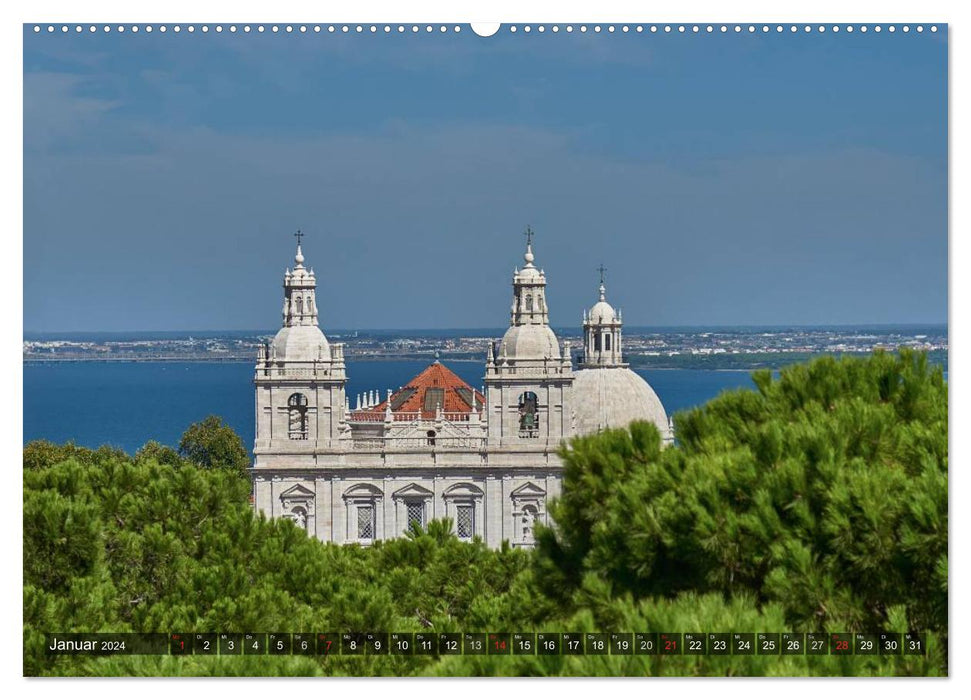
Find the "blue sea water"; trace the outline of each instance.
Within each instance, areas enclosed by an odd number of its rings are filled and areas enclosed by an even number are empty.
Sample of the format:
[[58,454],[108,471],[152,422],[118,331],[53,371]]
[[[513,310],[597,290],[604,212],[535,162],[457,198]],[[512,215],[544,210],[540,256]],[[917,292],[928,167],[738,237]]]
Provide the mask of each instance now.
[[[253,363],[173,363],[79,362],[75,363],[25,363],[24,368],[24,442],[39,439],[96,447],[106,443],[131,453],[152,439],[175,447],[187,426],[212,414],[219,415],[240,434],[247,448],[252,447],[254,432]],[[653,386],[669,414],[704,403],[726,389],[753,386],[748,372],[700,370],[641,370],[637,371]],[[356,394],[373,389],[384,393],[387,388],[397,389],[427,366],[426,361],[348,361],[348,393],[353,407]],[[483,374],[482,363],[452,362],[447,365],[473,387],[481,387]]]

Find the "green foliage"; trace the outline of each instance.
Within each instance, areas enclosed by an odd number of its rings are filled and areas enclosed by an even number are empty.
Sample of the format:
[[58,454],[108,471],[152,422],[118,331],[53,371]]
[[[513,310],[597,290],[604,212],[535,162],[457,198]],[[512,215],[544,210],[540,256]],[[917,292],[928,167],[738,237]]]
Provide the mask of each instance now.
[[[939,676],[945,664],[943,647],[938,638],[931,635],[926,656],[910,656],[891,659],[878,656],[648,655],[464,656],[446,657],[427,670],[441,676],[819,676]],[[738,596],[727,600],[717,594],[684,593],[672,598],[654,597],[635,599],[629,594],[616,595],[606,583],[591,576],[585,580],[580,599],[584,604],[572,615],[552,623],[528,628],[540,632],[571,632],[575,633],[643,630],[696,632],[779,631],[788,629],[782,607],[774,603],[759,607],[750,596]],[[904,632],[903,628],[893,627],[886,630]]]
[[180,467],[184,465],[185,461],[180,455],[178,451],[166,445],[164,445],[154,440],[151,440],[141,447],[135,454],[134,458],[136,462],[144,462],[152,460],[158,463],[175,467]]
[[590,575],[608,581],[615,591],[636,597],[669,596],[681,591],[752,597],[757,606],[779,605],[788,628],[799,630],[877,631],[888,627],[890,609],[903,609],[910,628],[936,632],[947,640],[947,389],[940,368],[930,369],[922,355],[903,351],[899,356],[880,352],[867,359],[825,358],[784,370],[776,381],[768,371],[755,374],[758,391],[729,391],[699,409],[676,416],[678,447],[658,453],[656,431],[646,424],[577,440],[562,453],[565,463],[563,497],[550,508],[558,528],[540,533],[538,551],[541,591],[566,605],[577,605],[576,595]]
[[[309,537],[289,520],[266,520],[249,506],[248,460],[237,435],[212,417],[188,429],[178,452],[151,441],[132,458],[108,447],[95,450],[36,441],[24,447],[24,672],[28,675],[939,675],[947,674],[947,386],[920,354],[877,354],[867,359],[827,359],[787,369],[775,380],[768,372],[755,374],[758,391],[728,392],[699,409],[675,417],[679,444],[663,449],[656,428],[644,423],[575,440],[564,452],[563,496],[549,505],[556,526],[538,529],[534,552],[458,541],[446,520],[369,547],[330,545]],[[425,631],[609,632],[614,631],[914,631],[927,632],[928,654],[923,657],[604,656],[322,657],[45,657],[44,633],[82,631],[192,632]]]
[[191,425],[182,436],[179,446],[179,454],[200,467],[211,469],[226,469],[245,476],[250,464],[249,456],[239,436],[217,416],[209,416],[202,421]]
[[78,446],[71,442],[59,445],[43,440],[29,442],[23,449],[23,469],[28,470],[42,468],[71,458],[75,458],[87,464],[100,465],[108,461],[128,458],[122,450],[105,445],[95,450]]
[[[529,555],[521,551],[493,551],[479,541],[464,544],[451,534],[451,523],[434,522],[404,538],[378,543],[368,548],[325,544],[308,536],[288,520],[268,520],[254,512],[248,502],[249,485],[231,470],[204,469],[188,463],[177,467],[145,458],[97,459],[94,451],[43,464],[36,446],[28,448],[35,467],[24,472],[24,607],[25,673],[67,675],[189,674],[198,675],[273,675],[277,674],[410,675],[435,660],[423,657],[378,659],[342,657],[314,660],[195,658],[176,662],[166,658],[90,658],[46,657],[43,652],[44,633],[80,631],[258,631],[461,630],[506,589],[517,573],[527,566]],[[46,451],[53,460],[63,453]]]

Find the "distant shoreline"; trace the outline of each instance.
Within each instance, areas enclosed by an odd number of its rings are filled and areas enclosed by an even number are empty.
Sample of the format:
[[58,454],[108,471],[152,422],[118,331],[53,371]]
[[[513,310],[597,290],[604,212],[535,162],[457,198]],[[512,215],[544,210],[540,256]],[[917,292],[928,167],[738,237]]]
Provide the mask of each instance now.
[[[841,332],[856,331],[878,332],[882,331],[928,329],[938,331],[948,331],[949,322],[911,322],[905,323],[775,324],[687,325],[643,325],[625,324],[625,334],[720,333],[772,331],[776,332],[829,330]],[[223,338],[260,337],[273,337],[280,328],[229,330],[223,329],[187,330],[73,331],[23,331],[23,340],[77,340],[89,338],[144,338],[219,337]],[[405,329],[365,328],[357,329],[326,329],[327,338],[343,340],[355,338],[390,335],[441,338],[463,335],[484,338],[499,338],[509,326],[475,328]],[[551,325],[556,335],[582,336],[579,327]]]
[[[624,333],[624,355],[632,370],[682,369],[751,371],[764,368],[774,370],[822,356],[867,357],[879,348],[892,352],[904,347],[928,353],[929,362],[947,367],[949,358],[947,327],[900,326],[879,330],[822,328],[802,329],[737,328],[721,331],[714,328],[692,331],[663,332],[660,328],[646,334],[629,327]],[[260,348],[265,348],[272,336],[213,332],[180,337],[178,332],[126,338],[89,334],[71,339],[24,340],[22,355],[24,366],[42,363],[113,362],[144,363],[249,364],[255,368]],[[430,364],[436,356],[449,363],[485,363],[488,345],[496,343],[491,330],[458,329],[429,335],[421,331],[402,333],[360,332],[342,339],[346,361],[375,363],[401,361]],[[585,341],[571,333],[558,336],[574,357],[581,353]]]
[[[658,361],[646,360],[641,356],[633,356],[628,364],[631,370],[667,371],[684,370],[730,372],[751,372],[763,369],[777,370],[790,365],[803,363],[824,356],[838,357],[842,356],[861,357],[870,356],[870,352],[816,353],[780,353],[767,359],[764,355],[756,355],[750,359],[738,354],[716,358],[709,356],[696,357],[681,355],[678,360]],[[124,357],[48,358],[29,357],[22,360],[24,366],[62,365],[69,364],[167,364],[220,365],[243,364],[256,367],[256,358],[182,357],[163,357],[141,358]],[[375,363],[390,362],[433,362],[436,358],[432,356],[369,355],[360,357],[346,357],[346,361]],[[485,364],[485,358],[439,356],[439,360],[446,363],[466,363]],[[941,366],[948,372],[948,353],[928,352],[930,362]]]
[[[122,357],[108,358],[103,357],[77,358],[45,358],[29,357],[22,360],[24,364],[107,363],[123,363],[144,364],[148,363],[167,364],[185,363],[190,364],[251,364],[255,366],[257,358],[226,358],[210,357],[206,358],[194,357],[169,357],[135,358]],[[344,359],[357,362],[422,361],[434,361],[434,357],[385,356],[377,357],[373,356],[359,357],[350,356]],[[447,357],[438,359],[449,362],[480,362],[484,364],[485,359],[456,358]]]
[[[175,357],[131,358],[100,358],[96,357],[84,358],[43,358],[29,357],[22,360],[24,364],[53,364],[76,363],[181,363],[208,364],[250,364],[250,360],[242,358],[209,358]],[[251,363],[255,364],[255,357]]]

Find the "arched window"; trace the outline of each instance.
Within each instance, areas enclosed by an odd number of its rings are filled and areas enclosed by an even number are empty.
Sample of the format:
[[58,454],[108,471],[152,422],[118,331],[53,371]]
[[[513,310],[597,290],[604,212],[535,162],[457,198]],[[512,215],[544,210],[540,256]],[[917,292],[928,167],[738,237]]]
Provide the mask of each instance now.
[[308,402],[306,396],[297,393],[290,396],[288,400],[289,428],[289,438],[295,440],[306,440],[308,437],[308,431],[307,410]]
[[598,333],[594,333],[594,351],[601,351],[602,347],[601,339],[601,335]]
[[538,414],[538,397],[534,392],[526,391],[520,396],[518,405],[520,425],[520,437],[538,437],[538,429],[539,425]]
[[436,430],[428,430],[426,434],[427,435],[428,445],[433,446],[436,444]]
[[604,334],[604,349],[608,351],[611,350],[611,338],[610,334]]
[[525,306],[527,311],[532,312],[533,310],[533,299],[531,294],[526,294],[525,299]]

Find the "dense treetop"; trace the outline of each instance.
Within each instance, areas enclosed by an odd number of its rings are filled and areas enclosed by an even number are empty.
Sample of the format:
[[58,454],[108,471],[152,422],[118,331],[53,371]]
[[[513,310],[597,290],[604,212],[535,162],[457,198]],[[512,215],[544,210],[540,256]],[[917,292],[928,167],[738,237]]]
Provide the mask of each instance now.
[[[25,674],[83,675],[483,674],[500,675],[922,675],[947,673],[947,387],[940,368],[929,367],[923,355],[905,352],[860,359],[825,359],[755,376],[757,391],[732,391],[675,418],[678,445],[663,450],[656,428],[646,422],[575,440],[564,451],[563,497],[549,506],[555,527],[539,529],[534,552],[459,542],[447,521],[368,547],[322,544],[286,520],[266,520],[249,506],[246,451],[230,429],[212,417],[187,429],[178,451],[150,442],[132,458],[117,450],[35,442],[24,447],[24,628]],[[45,632],[96,631],[501,631],[742,631],[863,632],[923,630],[928,636],[927,657],[647,657],[192,657],[51,658],[43,654]]]

